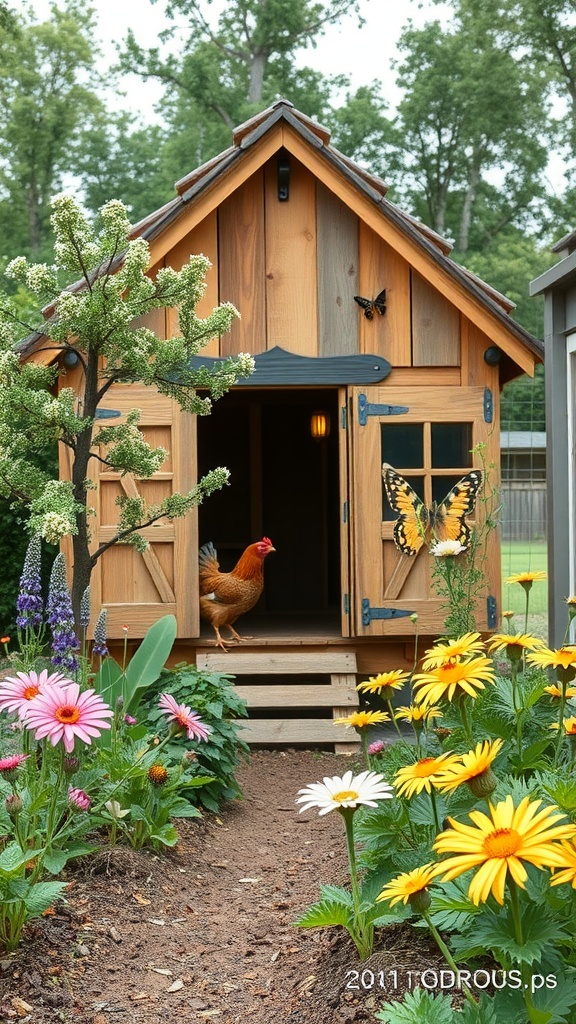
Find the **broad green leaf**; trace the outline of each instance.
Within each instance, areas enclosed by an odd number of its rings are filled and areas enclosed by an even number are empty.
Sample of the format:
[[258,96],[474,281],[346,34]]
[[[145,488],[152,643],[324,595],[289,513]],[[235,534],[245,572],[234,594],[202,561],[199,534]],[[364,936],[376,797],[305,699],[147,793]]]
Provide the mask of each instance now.
[[157,831],[151,832],[151,839],[161,842],[163,845],[171,847],[176,845],[178,841],[178,834],[175,828],[171,824],[167,824]]
[[66,882],[39,882],[32,886],[26,898],[27,916],[32,917],[39,916],[48,908],[67,886]]
[[69,854],[62,850],[48,850],[43,857],[43,865],[48,872],[53,875],[58,875],[62,870],[66,864],[69,858]]
[[163,617],[151,626],[139,647],[128,664],[125,675],[124,706],[125,712],[134,713],[144,692],[158,677],[167,660],[176,637],[177,626],[176,619],[172,614]]
[[0,877],[7,878],[14,874],[24,867],[29,861],[43,851],[39,850],[27,850],[23,852],[18,844],[14,842],[10,844],[4,849],[0,855]]

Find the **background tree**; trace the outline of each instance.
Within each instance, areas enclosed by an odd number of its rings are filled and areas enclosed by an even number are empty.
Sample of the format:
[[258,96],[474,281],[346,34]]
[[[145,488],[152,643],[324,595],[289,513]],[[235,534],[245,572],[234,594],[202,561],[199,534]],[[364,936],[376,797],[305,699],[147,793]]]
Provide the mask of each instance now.
[[421,29],[407,28],[400,37],[399,48],[403,56],[399,64],[397,81],[403,91],[395,125],[400,148],[400,172],[394,176],[403,198],[423,220],[441,234],[453,237],[458,255],[465,255],[469,249],[485,247],[509,224],[521,226],[537,214],[543,195],[547,151],[542,138],[538,75],[526,76],[517,61],[481,30],[473,18],[459,19],[445,29],[435,20]]
[[163,82],[168,89],[160,107],[173,137],[166,151],[166,160],[178,165],[177,177],[190,167],[201,163],[229,145],[233,128],[280,96],[288,97],[297,108],[312,116],[323,118],[334,90],[347,83],[346,76],[327,77],[310,67],[296,67],[295,57],[307,47],[312,47],[328,25],[338,23],[346,16],[355,14],[360,25],[359,0],[228,0],[215,29],[209,22],[203,0],[168,0],[165,13],[177,23],[162,35],[164,42],[183,39],[179,54],[164,55],[159,48],[145,50],[139,46],[133,32],[129,33],[120,65],[123,70]]
[[49,232],[50,200],[61,187],[64,175],[72,171],[92,114],[102,106],[95,92],[97,81],[94,70],[95,48],[93,36],[93,12],[78,0],[68,0],[62,8],[52,5],[50,20],[37,24],[23,14],[0,23],[0,224],[3,256],[23,251],[35,258],[41,256],[50,244]]
[[[98,408],[113,383],[140,381],[175,399],[184,411],[206,415],[213,399],[220,397],[240,376],[252,372],[252,358],[241,355],[213,371],[189,369],[189,359],[211,338],[228,331],[236,310],[226,303],[201,321],[194,311],[203,290],[203,276],[209,264],[204,256],[193,256],[180,272],[163,267],[154,281],[146,276],[149,260],[148,244],[141,238],[127,242],[129,224],[124,205],[112,200],[100,210],[99,229],[95,230],[72,198],[64,195],[54,199],[55,266],[32,265],[22,256],[13,261],[7,272],[26,281],[28,288],[41,298],[57,294],[59,274],[78,276],[79,286],[61,291],[54,305],[54,314],[43,329],[57,352],[74,351],[83,369],[83,385],[79,397],[69,387],[53,392],[59,372],[58,364],[47,366],[21,361],[14,346],[24,327],[7,302],[0,307],[0,381],[3,397],[0,407],[0,493],[29,508],[29,530],[56,544],[64,535],[72,535],[73,553],[72,599],[76,617],[94,565],[111,543],[124,542],[142,550],[148,545],[140,531],[163,517],[170,519],[182,516],[227,481],[228,471],[220,467],[206,474],[188,494],[173,494],[155,506],[127,496],[117,499],[119,518],[116,534],[92,553],[89,549],[89,516],[90,468],[95,460],[115,470],[147,479],[157,471],[167,455],[164,449],[149,446],[138,428],[139,410],[133,408],[122,425],[99,427],[96,417]],[[151,309],[178,306],[182,336],[164,340],[145,327],[133,327],[133,322]],[[69,450],[72,469],[70,481],[54,479],[38,458],[56,442]],[[197,386],[207,389],[205,397],[198,397]]]

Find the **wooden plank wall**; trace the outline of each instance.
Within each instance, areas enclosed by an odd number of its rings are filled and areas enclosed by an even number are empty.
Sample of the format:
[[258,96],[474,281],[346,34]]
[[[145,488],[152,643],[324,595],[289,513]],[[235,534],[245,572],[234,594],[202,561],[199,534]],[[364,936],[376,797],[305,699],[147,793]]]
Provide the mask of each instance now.
[[[205,317],[219,304],[217,211],[214,210],[192,231],[181,240],[166,257],[164,264],[178,270],[187,263],[191,254],[204,254],[213,264],[206,277],[206,290],[196,309],[198,316]],[[178,333],[178,309],[168,309],[166,321],[167,336],[170,337]],[[211,340],[203,350],[203,355],[214,356],[220,355],[218,338]]]
[[460,366],[460,313],[451,303],[416,272],[412,270],[412,366]]
[[266,348],[265,250],[265,227],[263,193],[263,173],[262,168],[244,183],[238,190],[221,205],[218,214],[218,232],[219,252],[223,255],[219,262],[219,302],[232,302],[241,313],[241,319],[235,321],[230,332],[221,338],[221,356],[234,355],[240,352],[260,352]]
[[360,318],[360,351],[384,356],[394,367],[411,366],[411,354],[410,270],[405,260],[364,223],[360,222],[359,292],[364,297],[372,299],[385,287],[386,291],[387,312],[384,316],[376,315],[371,322],[362,314]]
[[316,188],[317,206],[317,222],[318,304],[319,356],[355,354],[359,351],[359,329],[360,325],[359,308],[353,298],[358,293],[359,233],[359,221],[357,216],[337,197],[318,181]]

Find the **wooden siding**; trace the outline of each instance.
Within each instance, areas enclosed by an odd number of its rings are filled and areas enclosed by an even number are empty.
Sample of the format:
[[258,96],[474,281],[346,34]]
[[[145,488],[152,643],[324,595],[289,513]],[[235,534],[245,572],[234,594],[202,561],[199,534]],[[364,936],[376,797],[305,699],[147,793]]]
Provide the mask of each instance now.
[[278,202],[277,162],[274,158],[265,167],[266,224],[266,287],[267,343],[269,348],[278,345],[292,352],[313,356],[318,355],[316,227],[316,193],[314,176],[296,160],[291,160],[289,201]]
[[246,352],[257,353],[266,350],[265,263],[265,225],[263,171],[259,170],[221,205],[218,216],[219,275],[220,288],[219,293],[220,302],[232,302],[241,313],[241,319],[234,321],[231,331],[221,338],[221,355],[226,356]]
[[421,275],[413,271],[411,275],[412,299],[412,366],[460,366],[460,318],[458,310],[439,292],[427,283]]
[[354,301],[354,295],[358,295],[359,225],[357,216],[335,196],[318,181],[316,187],[318,245],[317,250],[319,355],[325,356],[353,354],[359,351],[359,326],[358,307]]
[[359,295],[372,300],[382,289],[386,289],[387,313],[383,316],[376,315],[370,322],[357,307],[360,329],[360,347],[362,352],[382,355],[394,366],[409,366],[411,361],[410,326],[410,273],[408,264],[394,252],[392,248],[361,221],[360,227]]
[[[206,289],[196,309],[198,317],[205,317],[219,304],[218,275],[218,253],[217,214],[215,209],[190,232],[176,244],[167,257],[165,264],[179,270],[189,261],[190,255],[204,254],[213,264],[206,277]],[[178,334],[178,309],[167,309],[167,325],[168,338]],[[208,356],[220,356],[219,341],[216,337],[210,341],[201,352]]]

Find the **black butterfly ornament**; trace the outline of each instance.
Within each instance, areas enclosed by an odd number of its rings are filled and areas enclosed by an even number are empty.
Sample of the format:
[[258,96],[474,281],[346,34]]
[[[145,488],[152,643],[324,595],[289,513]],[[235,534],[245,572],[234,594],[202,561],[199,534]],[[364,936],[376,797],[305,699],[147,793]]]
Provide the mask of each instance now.
[[368,299],[361,296],[354,296],[354,300],[362,309],[366,318],[371,322],[374,318],[375,312],[382,316],[386,313],[386,290],[384,289],[373,299]]

